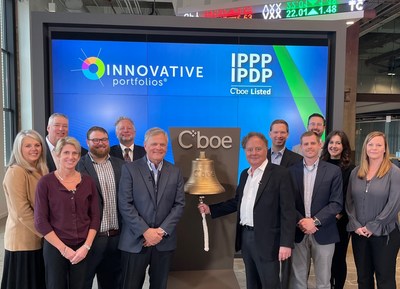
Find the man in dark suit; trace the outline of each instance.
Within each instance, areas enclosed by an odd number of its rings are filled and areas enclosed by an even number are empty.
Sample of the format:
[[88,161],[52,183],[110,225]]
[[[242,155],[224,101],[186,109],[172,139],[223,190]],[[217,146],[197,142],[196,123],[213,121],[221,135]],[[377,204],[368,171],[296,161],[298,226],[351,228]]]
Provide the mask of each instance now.
[[289,172],[286,168],[268,162],[267,158],[268,142],[264,135],[260,133],[252,132],[245,136],[242,141],[242,146],[246,153],[246,157],[250,165],[249,169],[244,170],[241,175],[235,198],[213,205],[199,204],[199,209],[201,213],[211,214],[212,219],[238,211],[235,250],[241,250],[245,265],[247,289],[280,289],[279,278],[279,261],[285,260],[290,257],[294,245],[295,217],[294,197]]
[[[284,120],[280,119],[276,119],[271,123],[270,127],[269,136],[272,141],[272,145],[270,149],[268,149],[268,161],[273,163],[287,168],[291,166],[296,163],[301,162],[302,156],[286,148],[286,141],[289,136],[289,127],[288,123]],[[289,283],[291,271],[291,258],[289,258],[281,263],[281,270],[280,274],[281,284],[281,288],[285,289],[289,288]]]
[[159,128],[153,128],[146,131],[144,146],[147,155],[137,161],[123,165],[119,191],[118,205],[122,218],[122,230],[119,245],[122,257],[122,289],[141,289],[145,278],[146,269],[149,264],[150,288],[164,289],[167,285],[168,273],[172,254],[176,247],[176,226],[183,213],[185,201],[183,178],[179,169],[164,159],[167,150],[168,138],[166,132]]
[[289,136],[289,127],[286,121],[281,119],[277,119],[272,122],[270,126],[269,136],[272,141],[272,145],[270,149],[268,149],[268,160],[273,163],[279,165],[286,167],[286,168],[302,160],[302,156],[286,148],[286,141]]
[[[55,171],[57,168],[55,163],[56,159],[53,151],[56,145],[58,140],[64,137],[68,136],[69,128],[69,124],[68,117],[61,113],[54,113],[48,118],[48,123],[47,130],[48,134],[46,137],[46,160],[49,172]],[[81,147],[81,156],[85,155],[87,152],[86,148]]]
[[96,184],[100,202],[101,221],[101,225],[91,247],[88,257],[88,270],[85,288],[91,289],[94,277],[97,275],[97,279],[98,287],[102,289],[109,289],[120,288],[121,275],[120,252],[118,249],[120,225],[120,220],[117,208],[117,195],[121,173],[121,167],[125,162],[117,158],[109,156],[109,140],[107,131],[101,127],[94,126],[89,129],[87,133],[87,144],[89,148],[89,153],[82,157],[77,166],[77,170],[92,177]]
[[292,256],[292,271],[289,288],[294,289],[307,289],[307,285],[311,259],[313,260],[317,289],[331,289],[330,285],[331,265],[335,247],[335,243],[339,241],[339,236],[336,224],[336,215],[341,212],[343,203],[342,199],[342,175],[339,167],[329,163],[319,160],[319,153],[321,146],[319,136],[314,132],[310,131],[302,134],[300,143],[303,154],[303,161],[292,166],[289,169],[293,180],[296,206],[297,219],[296,238],[295,249]]
[[146,155],[145,149],[141,146],[134,144],[135,134],[136,136],[136,130],[133,122],[129,117],[120,116],[115,124],[116,134],[120,144],[115,145],[110,148],[110,155],[121,159],[127,161],[125,162],[130,162],[141,158]]

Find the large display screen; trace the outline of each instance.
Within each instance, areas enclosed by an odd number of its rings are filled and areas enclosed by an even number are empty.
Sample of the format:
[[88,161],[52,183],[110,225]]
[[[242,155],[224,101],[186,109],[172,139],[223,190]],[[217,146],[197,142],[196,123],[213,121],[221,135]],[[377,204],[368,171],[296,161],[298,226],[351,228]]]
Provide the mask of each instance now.
[[[114,125],[116,119],[120,116],[128,116],[134,120],[136,128],[136,144],[143,145],[144,134],[147,129],[156,126],[167,130],[171,127],[218,127],[241,128],[241,137],[251,131],[263,132],[268,136],[270,123],[275,119],[285,119],[289,124],[291,132],[286,146],[290,148],[299,142],[299,136],[306,130],[307,116],[315,112],[326,115],[329,90],[329,43],[321,44],[282,44],[244,43],[204,43],[181,41],[137,41],[62,39],[53,38],[50,45],[51,59],[50,63],[52,99],[50,105],[51,112],[60,112],[68,115],[70,123],[70,135],[76,137],[86,148],[86,131],[93,125],[101,126],[108,130],[110,137],[110,145],[117,144]],[[239,170],[248,166],[243,150],[240,154]],[[172,150],[169,146],[167,159],[173,162]]]

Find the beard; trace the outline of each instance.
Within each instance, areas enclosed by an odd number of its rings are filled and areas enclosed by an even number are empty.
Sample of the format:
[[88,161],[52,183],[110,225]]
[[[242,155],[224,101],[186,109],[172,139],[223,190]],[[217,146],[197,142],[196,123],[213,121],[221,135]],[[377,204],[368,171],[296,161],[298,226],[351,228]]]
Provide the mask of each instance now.
[[105,149],[104,147],[99,148],[91,147],[90,149],[90,153],[95,156],[99,158],[102,158],[108,155],[110,151],[110,147],[108,145]]

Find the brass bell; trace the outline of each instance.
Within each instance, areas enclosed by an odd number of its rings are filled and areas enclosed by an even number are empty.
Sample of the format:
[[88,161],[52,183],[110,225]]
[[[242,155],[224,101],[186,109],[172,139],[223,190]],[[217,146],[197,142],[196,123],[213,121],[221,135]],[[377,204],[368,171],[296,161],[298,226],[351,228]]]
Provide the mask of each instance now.
[[191,173],[190,177],[184,186],[184,190],[190,194],[197,195],[210,195],[217,194],[225,192],[224,188],[219,182],[216,176],[214,168],[214,161],[206,158],[205,156],[205,152],[201,150],[199,158],[192,161],[192,166]]

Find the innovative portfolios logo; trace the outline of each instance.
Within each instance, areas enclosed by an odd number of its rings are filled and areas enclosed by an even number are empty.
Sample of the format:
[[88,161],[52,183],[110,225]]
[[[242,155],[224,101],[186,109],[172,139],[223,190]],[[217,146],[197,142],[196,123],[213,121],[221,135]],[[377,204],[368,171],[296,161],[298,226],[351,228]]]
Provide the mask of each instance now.
[[97,56],[91,56],[87,57],[83,49],[82,52],[86,58],[84,59],[80,59],[82,62],[81,69],[76,69],[72,71],[81,71],[86,79],[93,81],[99,81],[103,87],[105,83],[113,85],[111,87],[132,86],[147,86],[160,87],[166,84],[170,78],[203,78],[203,66],[170,65],[154,65],[130,63],[110,63],[99,56],[101,51],[101,48]]

